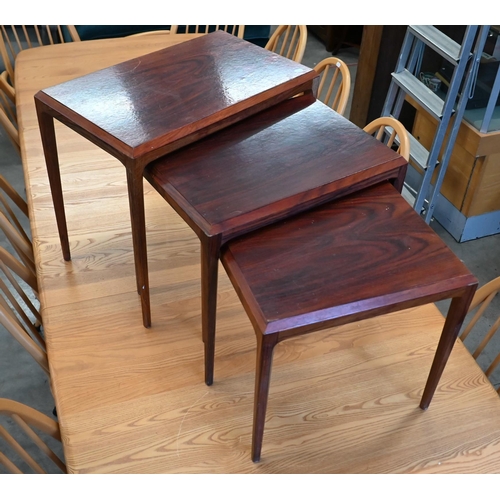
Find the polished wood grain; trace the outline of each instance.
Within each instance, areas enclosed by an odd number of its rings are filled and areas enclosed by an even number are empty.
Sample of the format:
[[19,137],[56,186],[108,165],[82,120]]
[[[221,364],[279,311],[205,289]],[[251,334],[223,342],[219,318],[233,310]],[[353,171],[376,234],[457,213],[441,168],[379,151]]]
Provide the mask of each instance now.
[[250,459],[256,343],[252,327],[225,272],[219,275],[216,381],[210,388],[203,383],[203,344],[199,341],[200,309],[200,241],[194,232],[148,183],[144,183],[151,279],[151,300],[156,319],[149,330],[143,328],[136,289],[125,171],[121,163],[64,125],[55,123],[73,257],[69,263],[62,258],[33,97],[38,90],[75,76],[91,65],[109,66],[114,58],[124,60],[168,46],[171,36],[154,36],[82,42],[79,57],[70,57],[58,46],[23,51],[17,61],[18,110],[21,129],[21,145],[51,379],[69,473],[500,473],[500,399],[460,341],[454,346],[428,411],[420,411],[419,404],[444,321],[434,305],[427,305],[288,339],[275,348],[262,461],[255,465]]
[[428,408],[477,286],[476,278],[390,184],[382,183],[336,201],[328,203],[295,217],[229,242],[222,250],[221,259],[254,327],[257,338],[257,359],[252,450],[252,461],[260,461],[273,353],[277,343],[290,337],[435,301],[452,298],[452,302],[420,405],[422,409]]
[[298,89],[311,88],[312,82],[317,75],[310,69],[222,31],[218,31],[177,45],[94,72],[89,68],[89,73],[59,85],[43,89],[35,98],[53,107],[63,120],[68,120],[70,126],[79,127],[96,136],[95,140],[106,144],[118,154],[133,158],[147,155],[149,159],[165,154],[160,148],[196,133],[199,139],[204,129],[235,114],[262,104],[267,107],[266,101],[283,93],[282,100]]
[[151,324],[142,178],[143,168],[151,161],[303,91],[312,92],[317,75],[313,70],[222,31],[217,31],[179,44],[93,72],[91,65],[83,76],[39,91],[35,96],[37,110],[64,258],[70,260],[70,253],[54,125],[54,118],[63,123],[120,160],[127,170],[138,293],[141,297],[144,327]]
[[287,217],[311,207],[381,181],[391,180],[396,183],[404,177],[407,161],[389,148],[354,125],[309,93],[279,104],[224,130],[153,162],[145,169],[144,176],[173,207],[198,235],[201,241],[202,277],[202,334],[206,350],[206,384],[212,385],[216,322],[217,276],[220,247],[231,238]]

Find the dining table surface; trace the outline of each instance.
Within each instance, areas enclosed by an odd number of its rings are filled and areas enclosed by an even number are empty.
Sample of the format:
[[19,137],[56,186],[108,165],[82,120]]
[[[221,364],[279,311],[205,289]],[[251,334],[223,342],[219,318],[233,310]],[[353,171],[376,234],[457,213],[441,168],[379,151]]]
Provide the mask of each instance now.
[[40,90],[86,74],[188,40],[197,35],[154,34],[136,37],[88,41],[26,49],[17,57],[15,82],[21,149],[52,390],[56,404],[68,472],[72,473],[500,473],[500,398],[460,340],[455,345],[428,410],[420,410],[419,403],[445,319],[433,303],[287,340],[276,347],[262,461],[254,464],[250,457],[256,350],[256,339],[250,322],[224,271],[219,273],[214,384],[208,388],[204,382],[204,349],[200,334],[200,247],[197,235],[145,179],[144,190],[152,317],[152,327],[144,329],[136,286],[126,174],[121,162],[56,120],[56,133],[72,260],[63,260],[33,96]]

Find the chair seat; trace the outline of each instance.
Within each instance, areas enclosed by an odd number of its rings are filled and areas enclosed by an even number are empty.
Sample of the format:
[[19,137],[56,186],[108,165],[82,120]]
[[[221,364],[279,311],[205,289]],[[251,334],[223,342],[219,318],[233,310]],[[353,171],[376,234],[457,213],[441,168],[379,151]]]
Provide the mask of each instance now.
[[232,241],[224,248],[222,260],[230,277],[236,275],[243,301],[253,305],[250,314],[254,315],[264,333],[295,331],[313,322],[317,331],[319,321],[327,322],[324,327],[348,322],[350,317],[396,310],[400,304],[420,301],[460,287],[474,279],[466,267],[414,211],[391,184],[382,184],[350,196]]

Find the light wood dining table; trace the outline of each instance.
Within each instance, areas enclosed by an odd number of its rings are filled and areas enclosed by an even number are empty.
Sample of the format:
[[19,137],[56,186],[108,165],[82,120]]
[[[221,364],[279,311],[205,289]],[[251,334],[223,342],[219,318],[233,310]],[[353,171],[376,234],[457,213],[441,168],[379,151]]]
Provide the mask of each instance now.
[[72,43],[24,50],[16,61],[16,89],[22,153],[51,378],[68,470],[73,473],[471,473],[500,472],[500,399],[462,343],[457,341],[428,411],[418,407],[444,320],[433,304],[354,323],[284,342],[276,348],[262,462],[255,464],[250,459],[256,340],[251,325],[224,271],[219,274],[217,344],[214,386],[204,385],[203,343],[200,338],[200,251],[198,237],[148,183],[144,181],[151,301],[155,321],[149,330],[143,327],[136,285],[125,170],[117,160],[63,125],[55,123],[72,257],[70,262],[63,261],[33,98],[38,90],[188,39],[191,35],[151,35],[138,37]]

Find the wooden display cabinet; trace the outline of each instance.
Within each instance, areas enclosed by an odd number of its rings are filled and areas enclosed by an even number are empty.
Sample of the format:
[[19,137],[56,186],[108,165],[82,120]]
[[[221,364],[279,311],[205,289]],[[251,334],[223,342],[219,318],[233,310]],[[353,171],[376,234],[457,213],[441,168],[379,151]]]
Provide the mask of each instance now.
[[[459,243],[500,232],[500,129],[500,114],[500,106],[496,105],[490,127],[475,121],[476,127],[464,119],[461,124],[434,213],[436,219]],[[364,27],[350,116],[350,120],[360,127],[380,116],[391,79],[391,73],[395,68],[407,26],[374,26]],[[430,148],[438,123],[420,106],[408,99],[403,108],[400,120],[426,148]],[[500,59],[499,26],[491,26],[491,34],[486,43],[484,51],[496,59]],[[461,40],[466,26],[439,26],[444,32],[457,41]],[[419,187],[422,177],[413,167],[408,169],[407,180],[412,187]],[[435,56],[426,58],[425,65],[436,70],[440,67],[441,59]],[[500,85],[499,71],[496,79],[488,82],[494,96]],[[479,77],[478,85],[484,84]]]
[[[434,213],[435,218],[459,242],[466,241],[500,232],[500,131],[482,133],[464,119],[461,124],[441,189],[441,194]],[[415,107],[416,113],[412,133],[426,148],[430,148],[437,126],[437,121],[416,103],[409,101]]]

